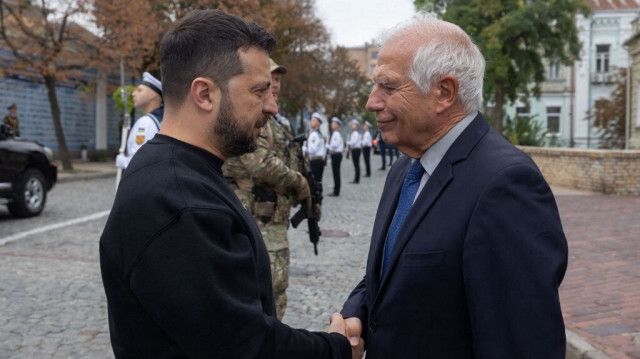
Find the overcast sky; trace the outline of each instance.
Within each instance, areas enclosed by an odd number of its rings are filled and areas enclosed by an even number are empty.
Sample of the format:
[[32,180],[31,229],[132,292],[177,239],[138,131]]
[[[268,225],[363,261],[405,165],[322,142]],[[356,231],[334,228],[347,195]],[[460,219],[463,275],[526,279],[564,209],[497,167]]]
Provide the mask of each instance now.
[[316,0],[317,15],[323,22],[330,34],[333,44],[349,47],[364,45],[365,42],[369,42],[377,36],[381,30],[391,27],[399,22],[408,18],[414,13],[413,0]]

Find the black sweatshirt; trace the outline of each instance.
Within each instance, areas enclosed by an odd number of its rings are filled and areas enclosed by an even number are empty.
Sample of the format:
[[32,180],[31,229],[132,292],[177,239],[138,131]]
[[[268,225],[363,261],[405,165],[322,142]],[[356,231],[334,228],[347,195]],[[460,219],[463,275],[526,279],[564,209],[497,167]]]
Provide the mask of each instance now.
[[167,136],[157,135],[137,152],[120,184],[112,210],[100,241],[100,260],[103,282],[107,298],[111,341],[116,358],[351,358],[351,352],[348,340],[340,335],[293,329],[277,320],[272,289],[269,256],[258,227],[225,181],[221,169],[223,161],[206,151]]

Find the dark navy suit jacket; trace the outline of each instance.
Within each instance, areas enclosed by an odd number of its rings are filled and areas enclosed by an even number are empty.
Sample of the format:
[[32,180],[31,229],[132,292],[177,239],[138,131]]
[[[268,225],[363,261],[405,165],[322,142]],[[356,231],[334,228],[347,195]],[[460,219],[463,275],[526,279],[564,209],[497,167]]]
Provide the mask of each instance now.
[[419,195],[397,237],[385,278],[380,279],[381,260],[387,231],[392,220],[403,181],[411,161],[406,155],[399,159],[388,175],[375,220],[365,276],[346,301],[342,313],[346,317],[358,317],[362,320],[368,359],[391,358],[485,358],[508,359],[520,358],[549,359],[565,357],[565,332],[558,294],[558,289],[567,268],[567,245],[553,194],[536,165],[529,157],[492,130],[480,113],[453,143]]

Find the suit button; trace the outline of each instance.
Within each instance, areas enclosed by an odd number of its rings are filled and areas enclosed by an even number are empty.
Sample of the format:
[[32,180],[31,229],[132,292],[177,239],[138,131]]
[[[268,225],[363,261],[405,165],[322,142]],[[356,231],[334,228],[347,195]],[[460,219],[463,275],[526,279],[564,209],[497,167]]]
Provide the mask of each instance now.
[[376,324],[375,322],[371,322],[369,325],[369,329],[372,333],[376,331]]

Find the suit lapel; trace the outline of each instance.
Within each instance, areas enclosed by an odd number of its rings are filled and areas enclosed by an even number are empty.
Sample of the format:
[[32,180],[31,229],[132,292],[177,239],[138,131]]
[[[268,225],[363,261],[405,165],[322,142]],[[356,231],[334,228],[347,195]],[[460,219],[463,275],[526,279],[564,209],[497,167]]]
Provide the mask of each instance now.
[[[466,159],[482,137],[488,132],[489,128],[482,115],[478,114],[454,142],[443,157],[414,203],[397,236],[389,261],[388,271],[380,284],[379,291],[383,290],[386,283],[392,275],[395,267],[404,248],[421,222],[442,192],[453,179],[453,168],[456,163]],[[374,232],[381,238],[377,238],[378,247],[383,246],[387,231],[393,217],[404,177],[411,162],[407,160],[408,164],[404,164],[401,178],[399,183],[394,183],[393,197],[394,201],[392,209],[388,210],[385,226],[381,232],[378,228],[374,228]],[[376,255],[378,267],[382,256],[382,252],[379,247]]]
[[371,246],[369,252],[367,273],[373,273],[368,276],[371,280],[370,285],[374,286],[372,293],[376,293],[380,282],[379,277],[383,251],[385,244],[386,236],[394,215],[403,182],[411,162],[409,158],[405,156],[401,156],[393,167],[387,178],[378,208],[372,234]]

